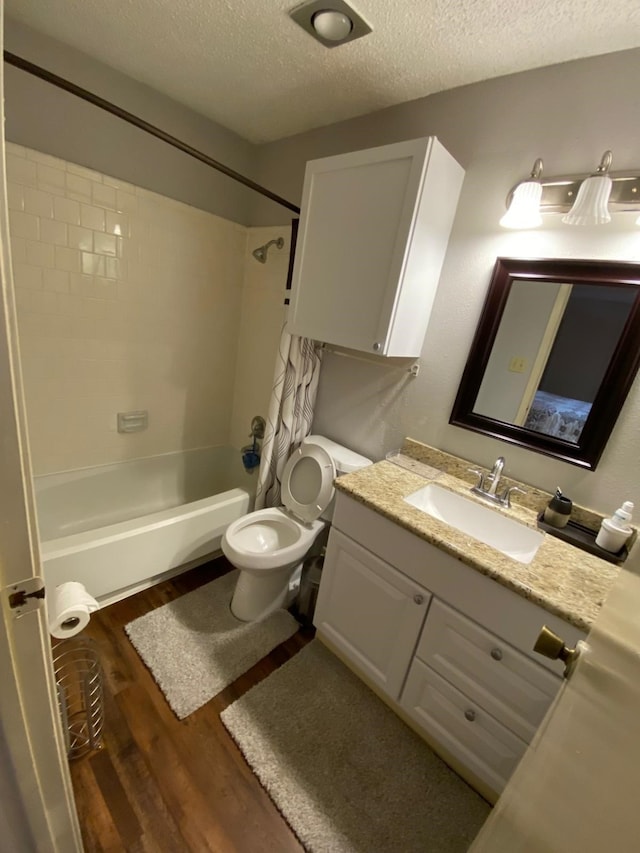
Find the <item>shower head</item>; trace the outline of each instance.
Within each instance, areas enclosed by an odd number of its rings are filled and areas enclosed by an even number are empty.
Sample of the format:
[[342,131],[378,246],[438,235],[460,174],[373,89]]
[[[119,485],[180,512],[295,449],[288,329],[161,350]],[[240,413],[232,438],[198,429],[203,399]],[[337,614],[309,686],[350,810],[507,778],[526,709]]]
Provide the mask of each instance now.
[[254,258],[261,263],[266,263],[268,250],[271,245],[276,245],[277,249],[282,249],[284,245],[284,239],[281,237],[271,240],[262,246],[255,249],[252,253]]

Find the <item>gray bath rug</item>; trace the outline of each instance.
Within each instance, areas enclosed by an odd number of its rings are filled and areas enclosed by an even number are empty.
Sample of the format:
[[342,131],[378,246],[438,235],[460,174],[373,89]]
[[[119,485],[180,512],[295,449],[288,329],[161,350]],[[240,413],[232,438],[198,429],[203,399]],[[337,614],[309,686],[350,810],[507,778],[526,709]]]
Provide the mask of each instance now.
[[488,815],[489,806],[430,750],[427,745],[316,639],[275,672],[223,711],[220,717],[263,786],[309,853],[454,853],[466,851]]
[[300,626],[286,610],[276,611],[260,622],[246,623],[237,620],[231,613],[229,605],[238,575],[238,571],[233,571],[127,624],[124,631],[151,672],[177,717],[181,720],[200,707],[255,664],[275,647],[293,635]]

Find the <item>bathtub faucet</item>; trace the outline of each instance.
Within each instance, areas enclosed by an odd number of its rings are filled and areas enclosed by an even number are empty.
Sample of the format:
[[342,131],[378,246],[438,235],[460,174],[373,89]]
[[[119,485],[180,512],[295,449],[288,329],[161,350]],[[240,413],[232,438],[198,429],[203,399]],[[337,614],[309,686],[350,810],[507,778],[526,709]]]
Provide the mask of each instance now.
[[260,465],[260,449],[257,441],[263,439],[266,425],[264,419],[260,416],[255,416],[251,422],[251,430],[249,437],[253,439],[252,443],[241,448],[242,462],[248,473]]

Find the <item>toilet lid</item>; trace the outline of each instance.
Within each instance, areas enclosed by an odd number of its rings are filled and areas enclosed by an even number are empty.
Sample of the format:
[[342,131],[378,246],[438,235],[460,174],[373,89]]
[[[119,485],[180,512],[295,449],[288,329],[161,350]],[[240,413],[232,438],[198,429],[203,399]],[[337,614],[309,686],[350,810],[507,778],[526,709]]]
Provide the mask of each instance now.
[[336,475],[335,467],[331,456],[320,446],[306,443],[293,452],[284,468],[281,491],[283,505],[302,521],[311,522],[317,519],[328,506],[334,494],[333,482]]

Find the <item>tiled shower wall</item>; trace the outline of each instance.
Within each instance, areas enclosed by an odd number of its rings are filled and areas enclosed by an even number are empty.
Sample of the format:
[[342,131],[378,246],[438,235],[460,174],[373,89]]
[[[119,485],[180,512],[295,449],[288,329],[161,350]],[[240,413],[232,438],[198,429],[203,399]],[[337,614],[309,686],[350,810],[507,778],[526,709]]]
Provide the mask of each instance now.
[[[231,446],[240,447],[250,442],[248,435],[252,417],[258,415],[267,418],[269,400],[274,377],[274,370],[281,330],[285,315],[284,301],[290,251],[291,226],[248,228],[248,236],[243,288],[241,318],[238,336],[238,353],[235,377],[235,391],[231,422]],[[282,236],[284,243],[283,248],[269,247],[266,264],[259,263],[252,255],[252,250]]]
[[[228,443],[233,403],[247,239],[247,228],[175,201],[50,156],[7,143],[7,166],[11,241],[21,354],[34,473],[39,474],[182,449]],[[150,426],[143,433],[119,434],[116,428],[116,412],[148,409]]]

